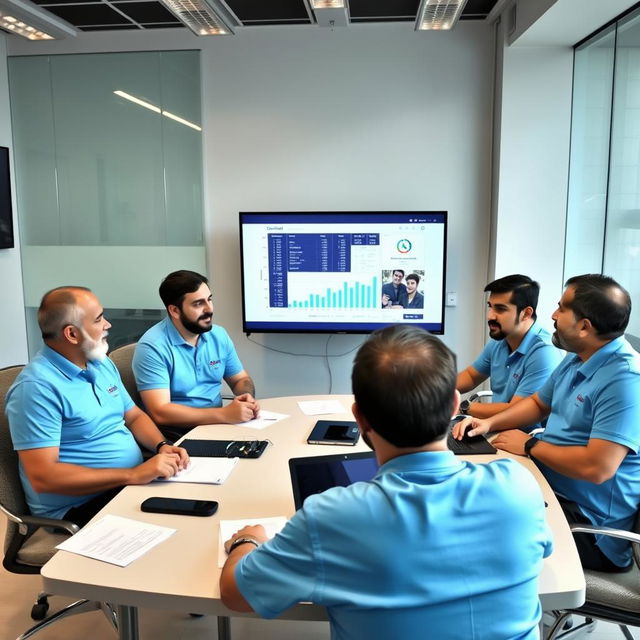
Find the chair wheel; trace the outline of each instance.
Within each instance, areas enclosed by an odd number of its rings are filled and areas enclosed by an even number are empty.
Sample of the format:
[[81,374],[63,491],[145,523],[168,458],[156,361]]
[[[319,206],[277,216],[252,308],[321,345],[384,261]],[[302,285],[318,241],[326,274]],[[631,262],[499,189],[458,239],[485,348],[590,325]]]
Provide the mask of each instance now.
[[42,620],[46,617],[49,607],[49,603],[45,601],[46,602],[38,602],[33,605],[31,612],[31,618],[34,620]]

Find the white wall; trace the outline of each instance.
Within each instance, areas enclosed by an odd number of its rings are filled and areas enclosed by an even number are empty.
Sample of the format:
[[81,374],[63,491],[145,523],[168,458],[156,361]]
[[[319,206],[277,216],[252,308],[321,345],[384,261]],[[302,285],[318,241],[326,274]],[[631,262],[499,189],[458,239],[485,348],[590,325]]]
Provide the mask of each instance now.
[[[445,340],[457,351],[462,365],[470,361],[481,348],[484,333],[482,288],[486,282],[489,226],[493,51],[490,25],[483,23],[460,23],[452,33],[415,33],[411,25],[357,25],[333,31],[314,27],[245,29],[235,37],[199,39],[174,30],[145,34],[122,32],[82,35],[75,40],[34,44],[13,39],[11,54],[32,54],[189,48],[202,48],[203,108],[206,200],[205,213],[209,269],[215,295],[217,321],[228,328],[262,396],[328,392],[329,376],[325,359],[283,355],[254,344],[242,336],[237,213],[241,210],[449,210],[448,290],[458,292],[458,308],[447,309]],[[294,353],[324,354],[328,336],[254,335],[250,338],[271,348]],[[334,392],[348,392],[352,353],[330,361]],[[333,336],[329,345],[330,354],[348,352],[360,343],[362,336]]]
[[[16,249],[0,249],[0,279],[2,291],[2,311],[0,315],[0,368],[13,365],[27,363],[27,353],[24,306],[18,230],[13,168],[13,159],[10,154],[10,163],[12,175],[12,196],[14,216],[14,234]],[[9,104],[8,79],[6,60],[6,36],[0,32],[0,145],[12,148],[11,123]]]
[[541,290],[538,313],[545,327],[553,326],[549,317],[554,310],[562,290],[570,131],[573,51],[570,47],[512,47],[504,48],[502,64],[502,96],[499,133],[500,149],[497,201],[495,203],[495,277],[513,273],[524,273],[540,282]]
[[[287,29],[275,35],[266,30],[254,31],[247,37],[203,49],[203,102],[205,106],[207,211],[209,257],[218,318],[231,332],[262,393],[273,395],[329,391],[329,379],[322,358],[296,359],[262,349],[240,335],[238,211],[285,210],[449,210],[448,290],[458,291],[459,307],[447,310],[445,339],[460,355],[461,362],[469,362],[482,345],[482,291],[486,275],[490,183],[491,89],[492,58],[490,31],[486,25],[466,23],[449,34],[417,34],[403,24],[327,31],[322,29]],[[251,338],[278,350],[324,354],[326,336],[255,335]],[[332,361],[334,391],[349,392],[352,354]],[[339,336],[332,338],[330,352],[344,352],[361,342],[361,337]]]

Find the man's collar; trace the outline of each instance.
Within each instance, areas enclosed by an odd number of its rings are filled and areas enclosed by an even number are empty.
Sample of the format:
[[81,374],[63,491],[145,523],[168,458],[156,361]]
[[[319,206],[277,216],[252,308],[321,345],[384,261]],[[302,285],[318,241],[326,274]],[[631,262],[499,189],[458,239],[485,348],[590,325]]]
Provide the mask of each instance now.
[[526,354],[536,337],[543,330],[541,326],[535,320],[534,322],[525,334],[517,348],[514,350],[522,354]]
[[598,369],[604,365],[611,355],[623,348],[625,341],[623,336],[620,336],[603,345],[589,357],[587,361],[582,363],[578,368],[579,373],[586,379],[592,377]]
[[55,350],[45,344],[42,348],[40,353],[67,378],[72,379],[81,374],[84,370],[72,362]]
[[450,451],[423,451],[419,452],[398,456],[388,461],[380,467],[376,476],[385,473],[403,473],[415,471],[426,472],[441,473],[445,471],[455,472],[462,466],[462,462]]

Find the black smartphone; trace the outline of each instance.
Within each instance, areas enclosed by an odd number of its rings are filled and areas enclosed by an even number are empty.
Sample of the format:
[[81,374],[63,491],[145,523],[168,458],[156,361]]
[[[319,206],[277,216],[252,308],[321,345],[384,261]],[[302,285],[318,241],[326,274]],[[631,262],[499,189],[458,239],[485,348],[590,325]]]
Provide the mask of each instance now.
[[218,508],[218,502],[214,501],[161,497],[152,497],[143,501],[140,508],[144,512],[170,514],[199,516],[203,517],[215,514]]

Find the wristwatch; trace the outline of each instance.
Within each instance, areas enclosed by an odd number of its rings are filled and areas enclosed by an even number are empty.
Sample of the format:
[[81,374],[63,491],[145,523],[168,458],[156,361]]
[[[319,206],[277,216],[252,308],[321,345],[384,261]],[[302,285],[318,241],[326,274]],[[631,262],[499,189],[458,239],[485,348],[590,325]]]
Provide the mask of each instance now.
[[540,440],[537,438],[532,436],[526,441],[524,445],[524,449],[525,455],[531,457],[530,453],[532,448],[538,444]]
[[162,440],[157,444],[155,448],[156,454],[159,453],[160,448],[165,445],[170,445],[171,447],[172,443],[170,441],[166,440]]
[[241,536],[241,537],[236,538],[229,548],[227,553],[229,554],[237,547],[243,544],[248,543],[252,543],[257,549],[261,544],[256,540],[252,538],[248,537]]
[[463,415],[468,415],[468,411],[470,407],[470,402],[467,398],[460,403],[459,409],[459,413]]

